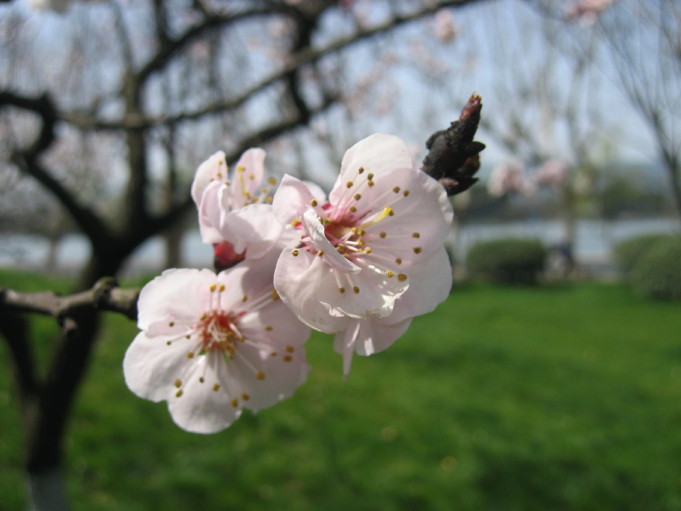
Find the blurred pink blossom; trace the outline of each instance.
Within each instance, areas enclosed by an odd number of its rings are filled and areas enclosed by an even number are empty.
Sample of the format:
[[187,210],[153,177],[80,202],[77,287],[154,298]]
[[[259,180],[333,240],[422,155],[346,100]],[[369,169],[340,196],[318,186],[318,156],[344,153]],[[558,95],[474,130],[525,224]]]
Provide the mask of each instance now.
[[569,19],[575,19],[585,25],[591,25],[595,22],[599,14],[616,1],[614,0],[576,0],[566,8],[566,17]]
[[454,21],[454,18],[450,10],[442,9],[435,14],[435,36],[442,42],[451,42],[457,35],[457,27]]
[[534,183],[538,186],[555,186],[564,182],[567,176],[569,165],[567,162],[557,159],[552,159],[545,162],[538,170],[534,176]]
[[534,189],[533,185],[526,179],[524,168],[520,162],[516,161],[509,161],[496,166],[491,173],[487,183],[487,188],[490,195],[498,197],[514,192],[526,194],[531,193]]

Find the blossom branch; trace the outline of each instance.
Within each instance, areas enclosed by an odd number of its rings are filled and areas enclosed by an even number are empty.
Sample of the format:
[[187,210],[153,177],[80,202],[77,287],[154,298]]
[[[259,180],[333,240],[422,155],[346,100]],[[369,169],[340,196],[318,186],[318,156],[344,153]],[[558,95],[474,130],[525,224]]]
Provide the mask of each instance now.
[[24,293],[5,288],[0,288],[0,307],[8,312],[36,313],[51,316],[60,321],[68,329],[71,322],[67,319],[76,313],[85,309],[116,312],[124,315],[131,319],[137,319],[137,300],[140,290],[135,288],[125,289],[119,287],[113,278],[102,278],[90,289],[67,296],[62,296],[52,292],[44,292]]

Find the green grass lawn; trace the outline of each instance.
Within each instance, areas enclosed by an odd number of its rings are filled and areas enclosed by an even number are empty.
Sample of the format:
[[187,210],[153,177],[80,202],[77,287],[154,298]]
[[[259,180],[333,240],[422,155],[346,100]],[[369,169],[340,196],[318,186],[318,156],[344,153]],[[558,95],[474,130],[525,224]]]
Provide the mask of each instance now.
[[[681,307],[677,304],[645,301],[623,285],[594,283],[531,289],[461,285],[435,313],[415,320],[409,332],[384,354],[354,360],[350,378],[343,382],[340,356],[333,352],[330,337],[319,335],[309,341],[308,357],[313,369],[306,384],[290,399],[257,415],[247,414],[227,431],[207,437],[186,433],[174,426],[164,406],[137,399],[125,388],[121,368],[122,355],[137,330],[122,317],[110,316],[71,423],[66,471],[73,510],[339,510],[681,510]],[[24,501],[20,465],[22,436],[8,368],[0,372],[0,509],[21,509]],[[0,359],[8,358],[3,344]],[[41,321],[40,332],[51,326]]]

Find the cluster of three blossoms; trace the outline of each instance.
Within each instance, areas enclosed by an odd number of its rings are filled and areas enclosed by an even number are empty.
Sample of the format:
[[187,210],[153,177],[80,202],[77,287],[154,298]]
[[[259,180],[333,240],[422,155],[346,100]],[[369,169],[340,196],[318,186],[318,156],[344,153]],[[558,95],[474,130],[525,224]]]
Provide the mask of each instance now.
[[303,349],[311,329],[335,335],[334,347],[343,357],[344,375],[348,374],[353,353],[366,356],[386,349],[406,331],[413,317],[430,312],[447,297],[451,284],[451,266],[443,244],[453,217],[451,205],[441,184],[416,168],[408,147],[397,137],[378,133],[358,142],[345,153],[337,181],[327,199],[318,186],[285,174],[273,198],[263,186],[265,152],[254,148],[244,154],[229,177],[223,152],[216,153],[198,168],[191,191],[197,205],[202,241],[213,245],[218,274],[208,269],[170,269],[144,286],[138,300],[138,334],[125,355],[124,372],[127,385],[137,395],[155,401],[167,401],[172,418],[181,427],[191,432],[212,433],[228,427],[246,409],[258,411],[290,396],[310,372]]

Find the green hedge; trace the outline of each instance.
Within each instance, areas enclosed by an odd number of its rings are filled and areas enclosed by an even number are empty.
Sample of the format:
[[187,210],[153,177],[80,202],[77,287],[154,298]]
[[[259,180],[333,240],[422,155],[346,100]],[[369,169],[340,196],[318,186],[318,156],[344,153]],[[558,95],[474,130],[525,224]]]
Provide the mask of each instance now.
[[655,241],[641,254],[630,273],[629,280],[635,288],[646,296],[657,299],[670,300],[681,300],[681,236],[666,236]]
[[478,242],[469,249],[466,259],[467,269],[472,278],[480,277],[496,283],[530,285],[536,284],[545,266],[547,255],[547,250],[539,239],[531,238],[505,238],[494,240]]
[[669,238],[669,235],[657,233],[655,234],[648,234],[632,237],[618,243],[614,248],[613,254],[615,265],[619,273],[625,280],[629,280],[633,270],[641,257],[652,245],[661,240]]

